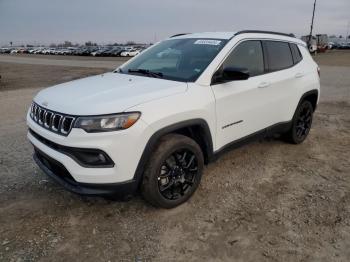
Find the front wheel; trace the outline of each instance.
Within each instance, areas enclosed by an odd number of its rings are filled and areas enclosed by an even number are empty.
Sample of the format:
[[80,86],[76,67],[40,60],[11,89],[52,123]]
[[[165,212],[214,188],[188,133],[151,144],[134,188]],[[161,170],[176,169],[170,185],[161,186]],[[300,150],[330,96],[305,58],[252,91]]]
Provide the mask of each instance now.
[[293,117],[292,124],[291,128],[287,132],[284,136],[285,139],[289,142],[295,144],[299,144],[303,142],[305,140],[309,133],[311,128],[314,110],[312,105],[309,101],[305,100],[298,107]]
[[198,187],[201,179],[204,163],[203,154],[198,144],[193,140],[185,136],[176,134],[170,134],[161,138],[160,142],[151,157],[145,171],[141,187],[141,191],[144,198],[153,205],[157,207],[168,208],[173,208],[183,203],[189,199]]

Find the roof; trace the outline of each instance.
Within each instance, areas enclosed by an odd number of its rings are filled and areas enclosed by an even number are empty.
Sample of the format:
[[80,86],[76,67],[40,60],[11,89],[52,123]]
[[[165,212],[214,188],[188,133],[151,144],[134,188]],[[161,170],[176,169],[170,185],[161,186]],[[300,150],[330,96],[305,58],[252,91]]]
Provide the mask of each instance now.
[[235,33],[236,32],[205,32],[201,33],[197,33],[179,34],[172,37],[177,38],[206,38],[223,39],[227,39],[227,40],[233,37]]
[[267,31],[249,30],[243,30],[245,31],[229,32],[212,32],[194,33],[178,34],[171,37],[172,38],[176,38],[180,39],[185,38],[207,38],[220,39],[224,39],[229,40],[235,36],[246,34],[254,34],[254,36],[258,36],[262,38],[268,38],[293,42],[303,45],[305,45],[305,43],[299,39],[296,38],[288,34],[276,32]]

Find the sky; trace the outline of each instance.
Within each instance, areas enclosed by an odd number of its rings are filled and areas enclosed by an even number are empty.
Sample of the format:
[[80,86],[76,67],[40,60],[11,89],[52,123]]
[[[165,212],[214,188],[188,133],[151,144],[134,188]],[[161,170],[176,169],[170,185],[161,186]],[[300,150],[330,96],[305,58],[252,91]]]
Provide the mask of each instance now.
[[[11,40],[14,44],[40,44],[61,43],[66,40],[76,43],[83,43],[89,40],[103,44],[131,41],[148,43],[158,41],[174,34],[188,32],[227,31],[235,31],[247,29],[267,30],[293,33],[298,36],[304,35],[309,33],[314,0],[139,0],[34,0],[0,0],[0,45],[8,44]],[[316,33],[336,34],[345,36],[350,19],[350,0],[317,0],[314,31]]]

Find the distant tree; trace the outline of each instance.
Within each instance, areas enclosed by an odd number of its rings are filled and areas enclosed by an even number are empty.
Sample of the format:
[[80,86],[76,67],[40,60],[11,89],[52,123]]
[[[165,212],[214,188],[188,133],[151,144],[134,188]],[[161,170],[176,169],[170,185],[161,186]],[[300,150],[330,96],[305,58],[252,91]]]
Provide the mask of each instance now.
[[54,48],[58,46],[54,43],[52,43],[48,46],[52,48]]
[[87,41],[86,43],[85,41],[85,46],[97,46],[97,43],[93,43],[92,41]]
[[133,41],[128,41],[127,40],[126,45],[134,45],[137,44]]
[[11,40],[10,42],[10,46],[12,46],[13,42]]
[[64,47],[68,47],[72,46],[72,42],[68,41],[64,41],[63,47],[64,45]]
[[339,38],[343,38],[343,36],[341,35],[339,35]]
[[334,35],[330,35],[329,38],[336,38],[336,35],[332,34]]

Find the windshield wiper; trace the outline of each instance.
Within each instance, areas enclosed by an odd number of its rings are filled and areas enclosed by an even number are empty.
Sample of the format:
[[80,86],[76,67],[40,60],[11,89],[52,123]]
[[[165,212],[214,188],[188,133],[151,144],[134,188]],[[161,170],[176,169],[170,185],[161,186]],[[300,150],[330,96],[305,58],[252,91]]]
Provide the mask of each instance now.
[[161,78],[163,77],[163,73],[159,72],[155,72],[145,69],[129,69],[128,72],[131,73],[139,73],[145,75],[146,75],[157,78]]

